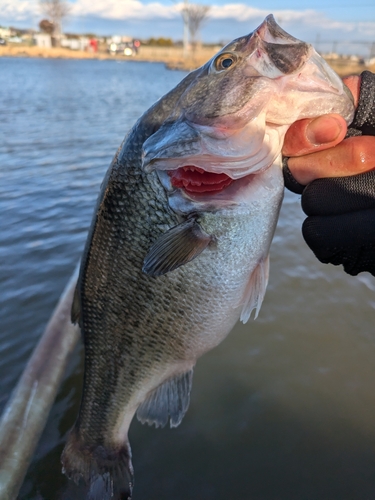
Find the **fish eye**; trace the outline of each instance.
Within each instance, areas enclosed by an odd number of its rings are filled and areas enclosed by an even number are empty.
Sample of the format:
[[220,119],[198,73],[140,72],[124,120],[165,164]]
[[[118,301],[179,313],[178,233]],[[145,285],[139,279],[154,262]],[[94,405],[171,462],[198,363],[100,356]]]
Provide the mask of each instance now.
[[215,61],[215,68],[218,72],[219,71],[225,70],[229,68],[237,61],[237,57],[234,54],[230,53],[225,53],[227,54],[223,54],[219,55]]

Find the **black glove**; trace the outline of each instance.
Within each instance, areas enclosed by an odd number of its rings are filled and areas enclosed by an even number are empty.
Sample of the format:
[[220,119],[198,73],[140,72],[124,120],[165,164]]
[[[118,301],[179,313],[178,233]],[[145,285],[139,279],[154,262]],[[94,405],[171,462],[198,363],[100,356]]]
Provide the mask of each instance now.
[[[284,158],[283,170],[286,187],[297,194],[302,194],[302,208],[308,216],[303,224],[302,231],[305,240],[316,256],[321,262],[344,266],[344,270],[349,274],[355,275],[366,270],[375,276],[375,170],[354,176],[318,179],[305,186],[298,183],[293,177],[287,165],[288,158]],[[362,76],[358,107],[353,122],[349,127],[347,137],[363,135],[375,135],[375,74],[365,71]]]

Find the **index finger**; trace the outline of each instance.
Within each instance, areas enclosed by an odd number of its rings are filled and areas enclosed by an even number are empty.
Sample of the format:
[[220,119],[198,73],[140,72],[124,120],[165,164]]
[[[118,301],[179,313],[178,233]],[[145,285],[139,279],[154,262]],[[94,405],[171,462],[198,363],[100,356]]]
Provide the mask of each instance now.
[[302,185],[306,185],[317,178],[350,176],[369,171],[375,169],[375,137],[369,136],[362,136],[349,138],[342,142],[333,149],[328,152],[319,152],[299,157],[289,158],[288,165],[296,181]]

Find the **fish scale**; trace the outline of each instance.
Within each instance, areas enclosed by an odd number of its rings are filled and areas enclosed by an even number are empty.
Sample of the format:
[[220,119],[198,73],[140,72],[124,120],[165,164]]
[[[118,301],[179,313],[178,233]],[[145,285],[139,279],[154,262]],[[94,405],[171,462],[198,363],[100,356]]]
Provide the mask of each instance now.
[[[220,343],[238,320],[247,321],[253,310],[258,314],[267,286],[269,270],[269,250],[276,225],[283,194],[280,151],[286,130],[295,119],[317,115],[329,110],[342,114],[349,123],[353,114],[353,105],[341,82],[310,46],[288,35],[269,16],[253,33],[232,42],[203,67],[190,74],[140,118],[119,149],[103,182],[82,259],[81,269],[72,310],[72,319],[80,323],[85,349],[84,387],[78,418],[69,436],[62,456],[63,470],[73,480],[86,482],[88,500],[131,499],[133,476],[128,429],[135,413],[141,422],[163,426],[169,421],[172,428],[179,425],[189,406],[193,367],[200,356]],[[216,174],[228,176],[233,181],[212,192],[190,192],[182,186],[174,186],[170,180],[186,167],[205,172],[210,183]]]

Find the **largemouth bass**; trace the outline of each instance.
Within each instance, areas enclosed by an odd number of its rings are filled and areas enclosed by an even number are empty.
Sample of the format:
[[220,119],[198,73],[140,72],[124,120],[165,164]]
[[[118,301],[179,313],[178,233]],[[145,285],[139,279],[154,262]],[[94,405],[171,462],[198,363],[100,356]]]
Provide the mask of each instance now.
[[62,456],[63,470],[72,479],[87,482],[89,499],[131,499],[133,476],[128,429],[134,414],[142,423],[178,426],[188,408],[194,365],[200,356],[220,343],[239,319],[246,323],[253,310],[258,314],[266,289],[269,272],[269,249],[277,221],[283,193],[280,153],[285,133],[294,120],[333,112],[342,114],[349,124],[353,115],[353,104],[349,93],[337,76],[311,46],[286,34],[269,15],[255,31],[230,43],[202,67],[186,76],[177,87],[162,98],[139,119],[117,152],[103,183],[83,256],[71,317],[81,325],[85,348],[84,388],[79,414]]

